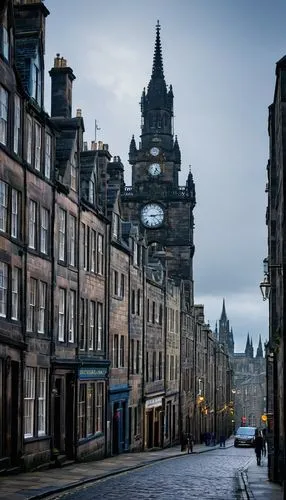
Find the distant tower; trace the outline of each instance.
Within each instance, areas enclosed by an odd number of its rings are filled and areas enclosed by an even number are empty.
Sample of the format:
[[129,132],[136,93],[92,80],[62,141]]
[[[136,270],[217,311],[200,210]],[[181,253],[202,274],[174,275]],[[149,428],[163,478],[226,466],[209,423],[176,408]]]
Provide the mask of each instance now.
[[219,322],[219,342],[223,344],[227,347],[229,354],[232,355],[234,354],[234,346],[233,333],[229,326],[229,321],[227,317],[225,305],[225,299],[223,299],[223,303],[221,316]]
[[250,355],[253,359],[254,354],[253,343],[252,337],[251,336],[250,347]]
[[262,346],[261,335],[259,337],[259,343],[257,349],[256,358],[263,358],[263,350]]
[[248,332],[247,338],[245,350],[245,355],[248,357],[253,357],[253,349],[252,338],[250,341],[250,337]]

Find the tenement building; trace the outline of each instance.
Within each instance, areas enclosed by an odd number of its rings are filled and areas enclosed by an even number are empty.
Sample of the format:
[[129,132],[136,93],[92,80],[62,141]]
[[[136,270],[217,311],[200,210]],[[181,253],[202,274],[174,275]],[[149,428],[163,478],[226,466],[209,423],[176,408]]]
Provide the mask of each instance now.
[[204,321],[204,306],[194,305],[193,278],[195,185],[190,171],[183,186],[179,184],[181,157],[177,138],[173,134],[173,90],[166,85],[163,69],[159,24],[157,25],[152,75],[141,101],[142,126],[140,142],[131,141],[129,155],[132,172],[132,187],[124,184],[124,167],[119,156],[112,156],[108,143],[100,141],[88,145],[84,138],[84,120],[80,109],[73,111],[73,88],[75,76],[67,61],[57,53],[49,73],[51,80],[51,114],[44,111],[45,19],[50,13],[40,0],[5,0],[0,7],[0,388],[0,471],[34,468],[43,464],[58,466],[66,460],[98,459],[112,454],[170,446],[179,442],[183,433],[192,431],[197,441],[206,430],[227,435],[231,432],[231,373],[227,348]]
[[286,72],[286,58],[285,56],[276,63],[276,78],[273,102],[269,107],[268,131],[269,135],[269,160],[267,166],[267,181],[266,188],[267,198],[266,223],[268,227],[268,255],[265,260],[266,265],[264,282],[265,298],[269,298],[269,340],[266,351],[267,359],[267,400],[269,453],[269,480],[284,482],[284,497],[286,489],[285,477],[286,463],[286,377],[285,302],[286,298],[285,251],[286,245],[284,224],[285,210],[285,190],[284,177],[286,165],[285,150],[286,131],[285,126]]
[[248,333],[247,337],[245,351],[241,353],[233,351],[235,346],[233,332],[226,313],[225,299],[223,302],[221,316],[219,321],[218,334],[221,344],[224,345],[230,357],[230,363],[233,374],[232,399],[234,406],[234,410],[233,427],[237,429],[240,425],[262,427],[265,425],[261,418],[266,412],[266,363],[262,346],[261,336],[259,336],[259,340],[256,352],[254,352],[253,341]]

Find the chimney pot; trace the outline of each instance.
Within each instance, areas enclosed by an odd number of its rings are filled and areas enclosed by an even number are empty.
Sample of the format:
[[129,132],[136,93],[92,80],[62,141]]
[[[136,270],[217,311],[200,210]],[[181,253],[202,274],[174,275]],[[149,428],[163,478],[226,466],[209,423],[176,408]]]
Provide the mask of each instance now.
[[76,117],[81,117],[82,115],[82,111],[79,107],[76,111]]

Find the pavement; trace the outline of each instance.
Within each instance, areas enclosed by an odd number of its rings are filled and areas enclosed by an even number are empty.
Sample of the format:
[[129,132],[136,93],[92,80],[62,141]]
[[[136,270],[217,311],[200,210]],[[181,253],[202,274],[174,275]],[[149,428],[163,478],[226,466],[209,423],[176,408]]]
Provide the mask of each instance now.
[[[76,463],[60,468],[34,472],[24,473],[6,477],[0,477],[0,500],[37,500],[61,493],[79,486],[94,482],[100,479],[143,467],[149,464],[185,455],[187,452],[181,452],[180,446],[160,450],[135,453],[128,453],[106,458],[99,461],[84,463]],[[257,466],[254,458],[247,463],[245,468],[239,471],[239,479],[242,496],[245,500],[283,500],[282,487],[269,482],[267,478],[267,459],[264,458],[260,467]],[[194,446],[193,453],[206,453],[217,449],[220,445],[208,446],[199,444]],[[233,447],[233,438],[226,440],[226,448]]]

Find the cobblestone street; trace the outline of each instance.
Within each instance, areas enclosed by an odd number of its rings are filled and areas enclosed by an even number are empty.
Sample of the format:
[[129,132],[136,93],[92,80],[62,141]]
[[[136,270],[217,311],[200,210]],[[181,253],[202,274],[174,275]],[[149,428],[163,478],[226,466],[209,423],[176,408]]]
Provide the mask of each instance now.
[[115,477],[103,479],[91,485],[80,487],[70,493],[53,496],[53,499],[78,500],[108,499],[117,500],[124,498],[128,500],[151,499],[169,500],[177,498],[184,499],[194,498],[224,500],[239,500],[241,497],[236,476],[238,470],[246,465],[253,456],[253,449],[235,449],[231,447],[227,449],[217,449],[209,453],[187,455],[147,466],[142,469],[121,474]]

